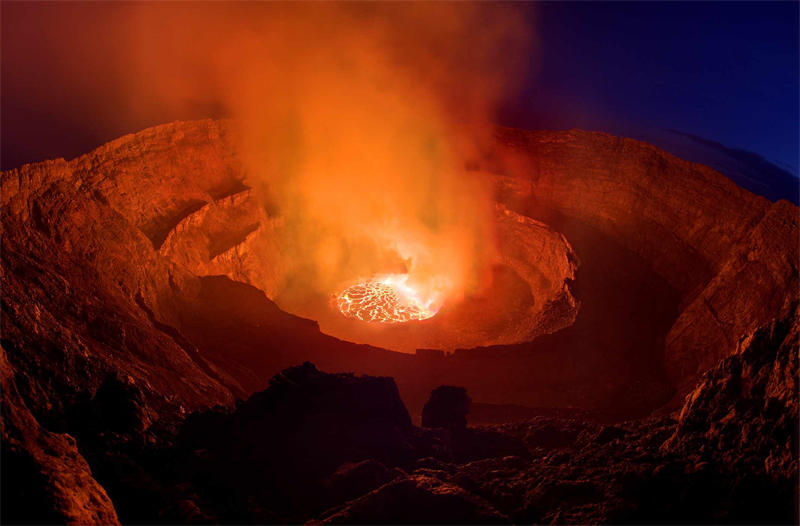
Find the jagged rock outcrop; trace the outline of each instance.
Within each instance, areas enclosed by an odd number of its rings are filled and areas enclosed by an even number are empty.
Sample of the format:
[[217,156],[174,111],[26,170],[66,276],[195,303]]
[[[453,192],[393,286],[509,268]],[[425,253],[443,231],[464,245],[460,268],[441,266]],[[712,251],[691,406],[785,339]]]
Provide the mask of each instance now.
[[[316,508],[325,500],[327,477],[334,476],[343,464],[373,459],[388,466],[404,464],[417,456],[430,454],[434,446],[417,435],[392,379],[320,372],[309,362],[285,370],[271,380],[269,388],[255,395],[232,411],[213,411],[191,416],[183,427],[178,441],[180,450],[190,454],[178,468],[179,472],[214,472],[214,480],[209,482],[208,492],[220,485],[240,505],[227,507],[221,498],[209,512],[225,522],[252,521],[257,513],[248,502],[257,501],[258,505],[288,517],[308,513],[303,507]],[[194,484],[197,491],[204,492],[204,483]]]
[[3,477],[2,492],[2,522],[6,524],[30,523],[101,524],[119,524],[114,506],[102,486],[93,478],[91,469],[79,452],[74,438],[67,434],[52,433],[41,427],[28,409],[17,389],[14,372],[7,360],[5,351],[0,346],[0,378],[2,384],[2,417],[0,421],[0,434],[2,438],[2,458],[4,474],[14,475]]
[[[215,376],[221,375],[194,350],[157,326],[160,320],[167,324],[178,293],[191,293],[197,278],[157,255],[143,233],[96,195],[91,185],[76,171],[74,166],[61,160],[2,173],[2,205],[3,262],[2,269],[3,306],[2,329],[9,361],[23,373],[35,372],[27,386],[35,412],[57,412],[81,391],[95,391],[109,371],[119,371],[134,377],[155,405],[169,395],[177,405],[192,409],[216,403],[230,403],[233,398],[228,388]],[[57,399],[47,399],[53,392],[59,393]]]
[[735,354],[724,359],[704,374],[697,386],[687,397],[680,414],[675,432],[664,445],[664,449],[690,455],[700,455],[709,450],[722,457],[725,464],[733,466],[758,459],[764,462],[749,468],[789,485],[795,483],[798,470],[797,446],[800,429],[800,380],[798,376],[798,348],[800,344],[800,323],[795,310],[790,317],[773,321],[744,338]]

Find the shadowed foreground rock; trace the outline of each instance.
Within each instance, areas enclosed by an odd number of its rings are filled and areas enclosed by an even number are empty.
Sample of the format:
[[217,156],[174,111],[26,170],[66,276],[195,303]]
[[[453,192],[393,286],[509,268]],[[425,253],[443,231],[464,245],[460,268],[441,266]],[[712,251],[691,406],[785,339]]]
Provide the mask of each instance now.
[[16,387],[13,372],[7,361],[5,352],[0,346],[0,377],[2,381],[2,418],[0,422],[0,432],[2,436],[2,461],[4,473],[12,473],[17,475],[12,479],[5,476],[2,485],[2,523],[7,524],[53,524],[57,523],[76,524],[118,524],[118,519],[114,507],[106,492],[93,477],[90,467],[79,452],[74,438],[67,434],[50,433],[40,427],[25,405]]
[[784,482],[787,490],[798,474],[798,416],[800,409],[798,398],[798,347],[800,340],[797,321],[790,318],[773,322],[759,329],[740,342],[738,351],[707,372],[695,390],[688,396],[679,417],[675,432],[664,445],[665,450],[702,457],[710,451],[722,456],[726,465],[747,470],[747,463],[763,458],[763,462],[753,467],[757,475]]
[[[447,433],[414,427],[392,379],[320,372],[311,362],[287,369],[273,378],[268,389],[253,396],[234,410],[215,410],[191,416],[182,427],[175,451],[173,473],[210,473],[208,480],[193,480],[193,490],[208,497],[195,501],[205,515],[224,522],[305,521],[329,508],[387,486],[376,498],[394,502],[395,509],[406,508],[415,500],[417,521],[425,521],[426,513],[435,518],[453,517],[450,522],[481,522],[502,516],[469,492],[457,486],[444,484],[434,477],[409,478],[419,458],[433,458],[449,463],[460,451],[451,445]],[[459,443],[477,443],[473,456],[483,457],[503,453],[510,448],[527,453],[521,440],[484,429],[478,441],[471,435],[461,436]],[[359,512],[330,513],[330,520],[371,522],[379,519],[372,504],[366,502]],[[492,449],[483,446],[487,435],[497,436]],[[380,506],[385,520],[391,509]]]
[[453,428],[458,429],[465,428],[467,424],[467,416],[469,412],[471,401],[464,387],[441,386],[432,391],[430,398],[423,408],[422,415],[422,426],[433,428]]
[[[797,321],[786,318],[760,330],[742,343],[740,352],[708,373],[704,382],[688,396],[679,419],[663,417],[612,425],[546,415],[515,424],[449,429],[426,429],[413,426],[392,379],[321,372],[309,362],[286,370],[272,379],[269,388],[232,408],[219,408],[191,415],[178,430],[148,428],[144,443],[107,430],[82,441],[123,522],[146,523],[403,523],[784,523],[793,521],[797,493],[796,378],[789,365],[788,376],[778,372],[797,358]],[[70,521],[114,522],[113,508],[102,498]],[[84,466],[80,491],[105,495]],[[751,427],[737,433],[728,422],[737,411],[745,411]]]
[[457,485],[424,475],[411,475],[400,480],[387,484],[372,492],[347,504],[345,508],[323,519],[323,524],[374,524],[378,523],[415,524],[425,523],[434,524],[501,524],[508,523],[509,519],[495,510],[487,501],[468,492]]
[[[298,442],[274,452],[285,462],[273,465],[282,490],[281,502],[269,505],[273,518],[334,523],[543,523],[762,522],[791,522],[794,517],[797,467],[797,321],[791,316],[760,329],[741,343],[739,353],[714,369],[688,397],[678,420],[665,417],[608,426],[586,421],[541,417],[523,423],[452,430],[427,430],[410,425],[389,380],[322,373],[309,364],[286,371],[274,379],[272,386],[218,421],[208,415],[186,425],[182,434],[199,437],[194,449],[216,436],[229,445],[205,446],[203,456],[221,455],[219,467],[209,469],[215,480],[222,472],[247,473],[249,469],[233,460],[255,443],[275,444],[273,436],[278,429]],[[197,503],[208,514],[226,522],[233,518],[218,512],[222,500],[216,497]],[[736,432],[730,425],[730,415],[743,411],[750,426]],[[220,430],[232,427],[243,431],[232,443]],[[254,486],[223,479],[241,492]],[[238,520],[265,520],[265,515],[244,514]],[[337,481],[348,492],[332,493],[332,481]],[[264,505],[275,488],[260,494],[260,505]],[[323,465],[316,457],[317,450],[333,461]],[[246,454],[254,472],[259,472],[258,461]],[[294,411],[302,411],[303,423],[290,417]],[[292,473],[305,473],[295,486]],[[247,421],[259,422],[260,432]],[[281,402],[278,412],[271,404]],[[253,497],[244,499],[252,507]]]

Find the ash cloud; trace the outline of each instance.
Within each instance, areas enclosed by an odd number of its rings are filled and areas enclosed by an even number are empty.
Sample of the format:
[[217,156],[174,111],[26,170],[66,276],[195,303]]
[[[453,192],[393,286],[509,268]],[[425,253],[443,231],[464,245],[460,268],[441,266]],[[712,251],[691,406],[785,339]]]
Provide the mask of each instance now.
[[270,213],[286,218],[281,248],[297,266],[296,278],[286,285],[286,293],[330,293],[349,280],[381,273],[409,272],[410,281],[431,295],[451,297],[478,288],[493,257],[491,193],[482,181],[464,169],[465,161],[474,157],[489,134],[497,102],[517,86],[528,66],[530,30],[517,6],[493,3],[295,3],[136,3],[113,7],[113,23],[119,27],[114,45],[115,77],[126,80],[113,88],[124,91],[126,112],[144,115],[185,113],[187,108],[213,107],[234,118],[248,179]]

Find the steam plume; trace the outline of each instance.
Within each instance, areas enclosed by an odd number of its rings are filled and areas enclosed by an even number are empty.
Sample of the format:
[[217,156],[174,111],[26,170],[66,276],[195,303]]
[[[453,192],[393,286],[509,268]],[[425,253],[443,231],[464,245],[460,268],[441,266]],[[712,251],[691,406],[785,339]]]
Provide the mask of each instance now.
[[[137,3],[114,9],[115,20],[127,20],[119,36],[130,56],[117,57],[122,67],[136,70],[138,82],[126,85],[130,111],[146,113],[188,105],[218,107],[235,119],[248,178],[268,212],[285,218],[283,249],[296,268],[297,293],[332,293],[347,280],[383,273],[409,273],[409,281],[432,296],[449,298],[478,286],[492,256],[491,201],[487,187],[463,167],[489,133],[495,105],[524,72],[529,35],[527,26],[515,6],[496,4],[444,3],[261,4],[257,3]],[[287,281],[285,293],[294,293]]]

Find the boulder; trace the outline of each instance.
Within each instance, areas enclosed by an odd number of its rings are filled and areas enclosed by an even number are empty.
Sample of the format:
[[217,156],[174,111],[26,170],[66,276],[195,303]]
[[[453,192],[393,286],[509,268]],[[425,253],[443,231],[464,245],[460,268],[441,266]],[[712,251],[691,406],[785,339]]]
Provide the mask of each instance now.
[[205,471],[214,473],[213,481],[199,483],[201,487],[222,485],[240,505],[217,511],[217,516],[224,517],[229,513],[232,521],[246,521],[254,519],[248,510],[253,502],[285,514],[305,514],[338,498],[352,498],[396,476],[390,467],[407,465],[429,452],[428,442],[413,425],[392,379],[343,373],[333,374],[320,371],[310,362],[289,368],[272,378],[269,388],[252,396],[234,409],[222,408],[190,416],[180,431],[179,446],[186,461],[179,470],[187,472]]
[[423,408],[422,415],[422,423],[423,427],[462,429],[466,427],[467,421],[466,417],[469,412],[471,401],[465,388],[444,385],[433,390],[429,399]]

